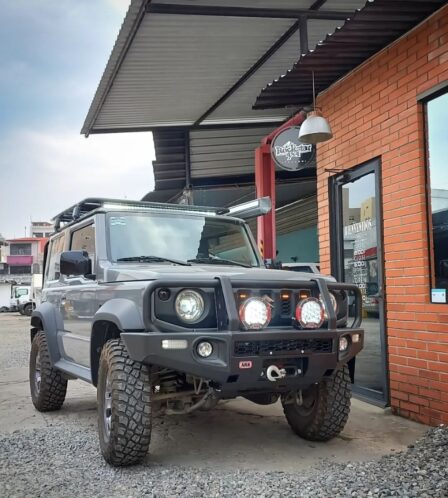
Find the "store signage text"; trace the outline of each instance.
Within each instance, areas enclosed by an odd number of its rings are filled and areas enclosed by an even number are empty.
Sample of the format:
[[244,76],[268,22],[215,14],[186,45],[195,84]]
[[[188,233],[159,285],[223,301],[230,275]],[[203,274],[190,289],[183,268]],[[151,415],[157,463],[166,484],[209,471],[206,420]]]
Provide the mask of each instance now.
[[289,127],[277,134],[271,144],[271,151],[272,157],[277,166],[283,169],[291,171],[296,171],[306,167],[315,166],[314,162],[315,154],[315,146],[313,145],[301,143],[298,139],[300,127]]

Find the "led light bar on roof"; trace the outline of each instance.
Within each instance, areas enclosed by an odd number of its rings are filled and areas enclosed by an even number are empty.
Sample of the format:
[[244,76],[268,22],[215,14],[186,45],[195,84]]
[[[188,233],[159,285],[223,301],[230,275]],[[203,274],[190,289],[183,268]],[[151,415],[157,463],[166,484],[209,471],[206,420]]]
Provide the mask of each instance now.
[[245,219],[265,214],[271,210],[271,202],[269,198],[263,198],[252,201],[229,208],[221,208],[180,204],[173,204],[152,202],[99,198],[88,198],[70,207],[53,218],[56,232],[60,229],[62,223],[72,223],[81,219],[98,209],[128,211],[148,211],[155,210],[192,212],[209,216],[228,214]]
[[150,202],[100,198],[87,198],[63,211],[54,217],[56,231],[60,229],[60,223],[70,223],[78,220],[84,217],[96,209],[119,210],[125,210],[129,211],[138,210],[156,210],[194,212],[208,215],[227,214],[229,210],[225,208],[186,205],[184,204],[173,204]]

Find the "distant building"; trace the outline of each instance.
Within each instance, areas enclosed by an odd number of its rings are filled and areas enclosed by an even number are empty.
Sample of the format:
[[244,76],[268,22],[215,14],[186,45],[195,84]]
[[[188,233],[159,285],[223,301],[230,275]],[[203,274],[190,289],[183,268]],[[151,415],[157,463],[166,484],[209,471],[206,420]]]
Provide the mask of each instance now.
[[6,254],[5,255],[6,244],[6,240],[0,235],[0,280],[2,279],[4,275],[7,271]]
[[30,237],[47,238],[52,234],[54,230],[54,226],[53,224],[49,222],[39,221],[34,221],[36,222],[31,222],[30,233]]
[[43,255],[45,244],[48,238],[42,237],[26,237],[22,238],[10,239],[6,241],[7,245],[2,247],[2,261],[7,260],[2,263],[3,268],[2,279],[14,280],[20,283],[27,283],[31,282],[31,275],[41,273],[43,268]]

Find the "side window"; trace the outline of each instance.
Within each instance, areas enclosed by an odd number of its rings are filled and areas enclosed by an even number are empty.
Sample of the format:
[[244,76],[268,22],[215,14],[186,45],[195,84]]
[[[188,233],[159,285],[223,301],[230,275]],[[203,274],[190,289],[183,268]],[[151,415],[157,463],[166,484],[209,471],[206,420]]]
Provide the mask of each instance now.
[[91,224],[80,229],[72,233],[71,246],[70,250],[79,250],[86,251],[94,264],[96,250],[95,247],[95,225]]
[[59,273],[60,267],[60,254],[64,251],[65,234],[62,235],[54,239],[50,242],[50,246],[48,252],[48,258],[46,272],[46,280],[57,280],[61,274]]
[[429,225],[431,229],[430,260],[432,264],[432,277],[431,294],[432,302],[441,303],[447,303],[448,287],[448,179],[446,168],[447,146],[446,123],[448,104],[448,92],[430,99],[426,104],[427,136],[426,135],[428,157],[427,162],[429,185],[428,199],[429,217]]

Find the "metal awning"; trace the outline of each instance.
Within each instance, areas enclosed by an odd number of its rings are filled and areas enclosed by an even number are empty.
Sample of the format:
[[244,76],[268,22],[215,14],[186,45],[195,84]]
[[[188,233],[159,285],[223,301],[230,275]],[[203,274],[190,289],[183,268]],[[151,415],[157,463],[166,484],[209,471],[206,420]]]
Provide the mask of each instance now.
[[[170,128],[160,129],[153,132],[156,159],[153,163],[155,186],[156,191],[168,190],[181,191],[187,186],[191,186],[194,190],[205,188],[254,185],[254,151],[264,137],[273,131],[276,125],[267,125],[206,127],[190,130],[186,128]],[[287,171],[277,168],[276,173],[277,181],[298,181],[302,179],[315,178],[315,163],[311,163],[308,168],[294,172]]]
[[364,5],[365,0],[203,0],[132,0],[126,16],[82,129],[83,134],[125,131],[147,131],[167,127],[182,127],[195,128],[214,125],[250,123],[276,123],[287,118],[296,110],[252,110],[254,97],[260,89],[292,65],[297,58],[297,53],[307,51]]
[[[235,184],[233,185],[220,185],[194,188],[191,194],[191,200],[195,205],[225,207],[229,207],[241,203],[252,200],[256,198],[256,190],[254,184],[247,184],[243,185]],[[311,196],[316,196],[316,181],[314,176],[284,180],[279,180],[276,185],[276,207],[279,208],[293,203],[299,199]],[[157,190],[150,192],[143,197],[142,201],[159,202],[178,202],[182,197],[183,189],[176,190]]]
[[312,103],[312,80],[311,71],[315,72],[316,92],[319,93],[395,40],[416,26],[448,2],[444,0],[370,0],[363,9],[357,12],[332,34],[330,34],[312,50],[302,55],[290,70],[283,74],[279,72],[276,79],[262,90],[253,108],[265,111],[284,108],[290,106],[303,107]]

